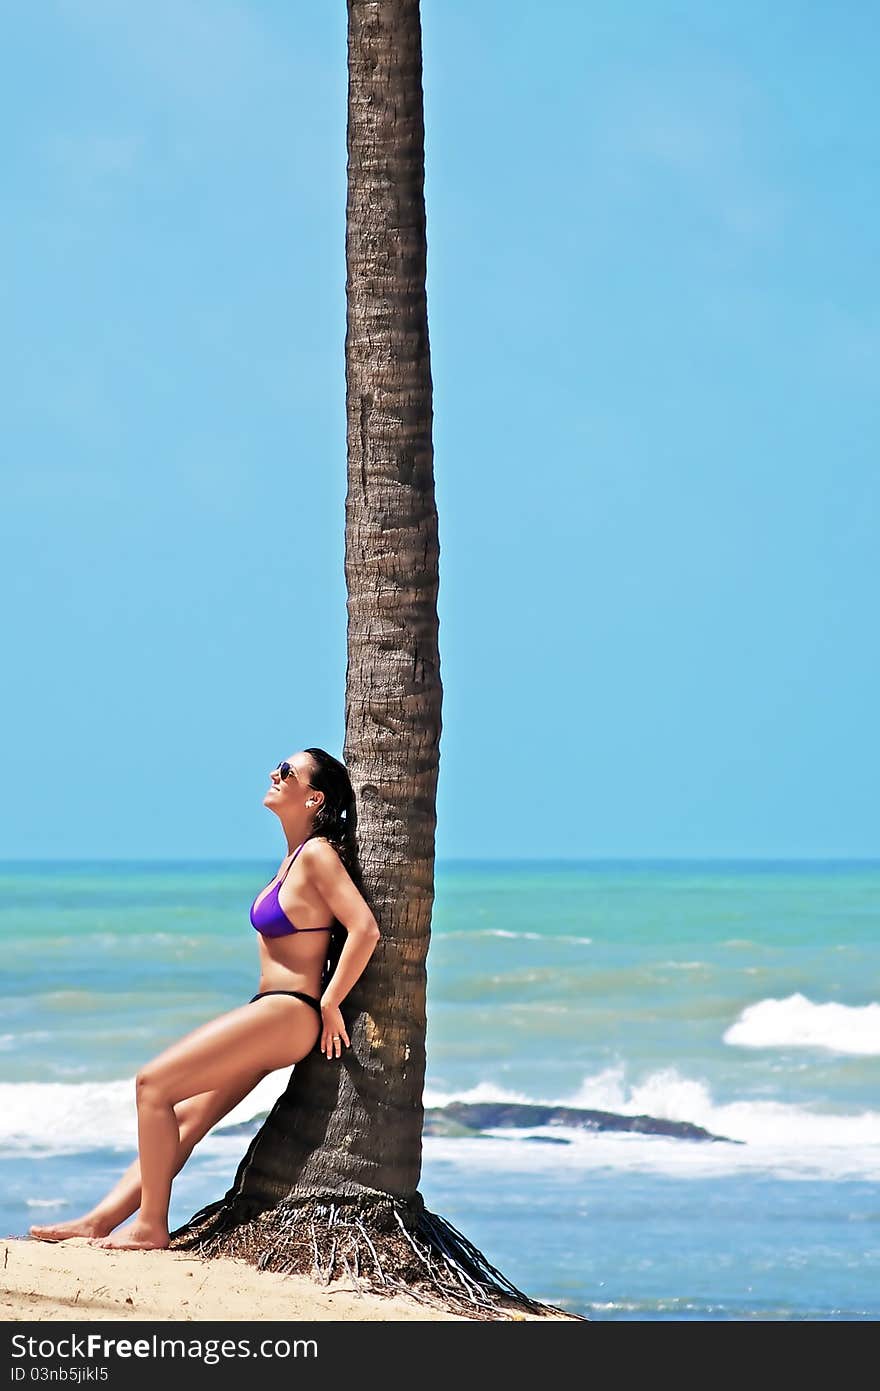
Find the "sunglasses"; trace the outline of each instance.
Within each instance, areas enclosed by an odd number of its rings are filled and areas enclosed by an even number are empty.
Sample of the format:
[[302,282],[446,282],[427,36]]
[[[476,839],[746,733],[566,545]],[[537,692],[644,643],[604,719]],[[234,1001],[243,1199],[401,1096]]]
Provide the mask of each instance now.
[[[298,782],[300,781],[293,766],[287,761],[283,761],[275,768],[279,773],[282,782],[287,780],[288,777],[292,775]],[[310,786],[308,783],[304,786]]]

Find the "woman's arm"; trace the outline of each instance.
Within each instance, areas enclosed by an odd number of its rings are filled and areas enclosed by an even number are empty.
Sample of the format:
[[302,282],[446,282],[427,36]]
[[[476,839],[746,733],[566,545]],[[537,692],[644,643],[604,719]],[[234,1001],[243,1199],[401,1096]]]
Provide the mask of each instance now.
[[323,1024],[321,1050],[328,1057],[341,1055],[341,1042],[351,1044],[338,1007],[360,977],[373,953],[380,936],[378,925],[369,907],[353,882],[336,851],[327,841],[315,838],[307,844],[300,858],[307,858],[310,876],[336,919],[346,928],[347,936],[335,970],[322,995],[321,1001]]

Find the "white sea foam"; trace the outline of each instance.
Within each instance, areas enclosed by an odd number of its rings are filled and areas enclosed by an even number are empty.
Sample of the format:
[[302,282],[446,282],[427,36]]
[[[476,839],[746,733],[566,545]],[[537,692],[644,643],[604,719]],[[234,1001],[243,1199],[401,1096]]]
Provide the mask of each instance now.
[[465,934],[460,934],[470,937],[490,937],[547,942],[562,942],[588,945],[592,943],[593,938],[566,934],[551,934],[528,931],[516,931],[505,929],[484,929],[477,932]]
[[424,1107],[442,1107],[453,1101],[470,1103],[495,1102],[530,1103],[535,1099],[523,1092],[501,1087],[489,1082],[478,1084],[467,1090],[452,1092],[443,1092],[426,1088],[424,1094]]
[[541,940],[541,934],[526,931],[518,932],[502,929],[485,929],[487,930],[471,935],[532,940]]
[[735,1145],[687,1141],[669,1137],[622,1132],[588,1133],[555,1127],[527,1132],[533,1137],[568,1138],[568,1145],[531,1143],[522,1132],[516,1138],[507,1130],[494,1130],[488,1139],[425,1137],[423,1144],[426,1163],[436,1161],[490,1174],[512,1173],[533,1174],[538,1171],[563,1180],[568,1173],[574,1180],[590,1171],[657,1173],[673,1177],[712,1177],[758,1172],[789,1181],[855,1179],[876,1183],[880,1178],[880,1144],[804,1146]]
[[[137,1149],[137,1121],[134,1077],[120,1081],[63,1083],[0,1083],[0,1154],[74,1153],[101,1148]],[[245,1122],[269,1110],[287,1085],[290,1069],[284,1068],[270,1074],[220,1122],[225,1127]]]
[[[586,1077],[573,1093],[556,1096],[533,1095],[488,1081],[458,1092],[425,1091],[425,1106],[438,1107],[454,1101],[550,1104],[691,1122],[719,1136],[746,1142],[741,1145],[719,1144],[631,1132],[593,1132],[558,1126],[516,1132],[497,1127],[491,1140],[425,1137],[425,1156],[483,1171],[497,1168],[512,1172],[613,1170],[652,1171],[681,1176],[759,1170],[789,1179],[854,1177],[880,1181],[880,1111],[831,1113],[776,1101],[748,1099],[717,1103],[705,1081],[683,1075],[674,1067],[659,1069],[629,1084],[623,1063]],[[136,1119],[133,1079],[101,1083],[40,1083],[0,1084],[0,1152],[24,1157],[112,1148],[136,1150]],[[228,1166],[243,1155],[247,1141],[241,1134],[227,1134],[228,1127],[251,1120],[269,1110],[287,1085],[289,1069],[270,1074],[208,1136],[199,1150]],[[534,1144],[527,1136],[548,1136],[569,1140],[568,1144]]]
[[715,1134],[761,1147],[835,1147],[848,1144],[876,1146],[880,1163],[880,1112],[840,1113],[819,1111],[789,1103],[750,1099],[725,1103],[715,1103],[705,1082],[683,1076],[674,1067],[658,1070],[630,1087],[624,1082],[625,1068],[619,1064],[585,1080],[575,1095],[559,1103],[583,1108],[611,1110],[626,1115],[648,1115],[661,1119],[692,1122]]
[[524,940],[541,941],[542,943],[555,942],[573,943],[580,945],[590,945],[594,942],[591,937],[567,934],[553,934],[495,928],[486,928],[473,931],[445,931],[437,934],[438,940],[447,941],[459,938],[470,940],[477,938],[491,937]]
[[31,1030],[15,1034],[6,1034],[0,1035],[0,1051],[15,1051],[30,1043],[39,1042],[44,1042],[53,1038],[53,1034],[45,1030]]
[[726,1044],[752,1048],[786,1048],[797,1047],[816,1048],[849,1055],[880,1055],[880,1004],[873,1003],[862,1006],[849,1006],[834,1002],[814,1003],[799,992],[782,999],[767,998],[745,1008],[735,1023],[728,1028],[722,1038]]
[[497,1129],[492,1143],[468,1140],[426,1137],[426,1145],[446,1159],[456,1156],[455,1145],[468,1145],[469,1162],[491,1166],[490,1150],[499,1164],[509,1168],[555,1167],[618,1168],[677,1173],[719,1173],[745,1169],[765,1170],[787,1178],[839,1178],[849,1176],[880,1180],[880,1111],[828,1113],[788,1103],[747,1099],[725,1103],[715,1102],[705,1082],[682,1075],[675,1067],[660,1069],[629,1085],[624,1064],[618,1064],[585,1078],[574,1093],[552,1097],[529,1096],[485,1082],[459,1094],[426,1092],[425,1105],[444,1105],[452,1101],[518,1101],[608,1111],[624,1115],[648,1115],[658,1119],[692,1122],[717,1136],[745,1142],[738,1146],[627,1132],[590,1132],[553,1126],[528,1132],[570,1139],[569,1146],[524,1144],[506,1129]]

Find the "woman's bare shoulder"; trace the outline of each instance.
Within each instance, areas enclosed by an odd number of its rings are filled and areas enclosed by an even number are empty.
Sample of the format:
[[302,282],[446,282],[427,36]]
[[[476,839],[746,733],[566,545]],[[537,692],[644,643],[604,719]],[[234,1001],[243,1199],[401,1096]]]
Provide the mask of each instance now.
[[325,836],[313,836],[309,840],[303,850],[300,858],[306,861],[307,871],[322,891],[333,885],[338,885],[350,877],[338,847]]
[[307,857],[314,862],[328,864],[334,861],[341,863],[341,858],[337,847],[326,836],[311,836],[301,852],[303,858]]

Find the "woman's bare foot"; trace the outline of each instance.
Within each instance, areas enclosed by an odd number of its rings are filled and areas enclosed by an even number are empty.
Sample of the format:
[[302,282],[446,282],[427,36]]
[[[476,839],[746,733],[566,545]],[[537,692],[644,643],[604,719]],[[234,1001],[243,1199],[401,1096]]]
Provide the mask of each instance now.
[[33,1239],[51,1242],[59,1242],[77,1237],[100,1238],[105,1236],[112,1230],[113,1224],[86,1216],[60,1223],[44,1225],[32,1225],[29,1229],[29,1234]]
[[110,1249],[167,1249],[170,1239],[167,1226],[148,1223],[141,1219],[137,1219],[113,1234],[94,1240],[92,1244]]

